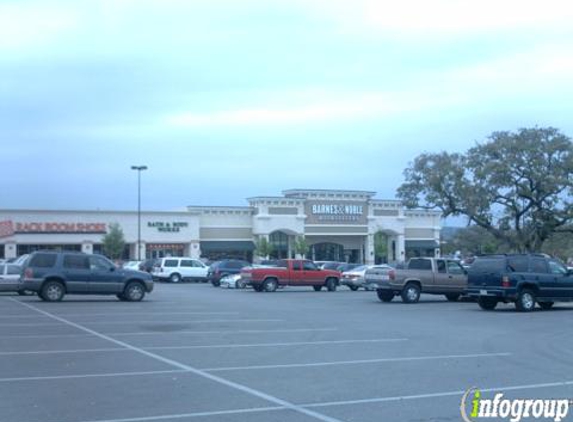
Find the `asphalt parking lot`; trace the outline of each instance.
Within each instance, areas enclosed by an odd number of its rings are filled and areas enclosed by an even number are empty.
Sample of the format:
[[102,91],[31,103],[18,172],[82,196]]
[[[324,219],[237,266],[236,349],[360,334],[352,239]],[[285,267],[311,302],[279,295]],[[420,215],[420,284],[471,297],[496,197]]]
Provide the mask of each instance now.
[[441,297],[423,296],[419,304],[405,305],[396,299],[390,305],[379,302],[374,292],[353,292],[342,288],[333,293],[315,292],[308,288],[278,290],[274,293],[256,293],[250,290],[222,290],[206,284],[156,284],[156,290],[141,303],[125,303],[108,296],[68,296],[60,303],[43,303],[35,296],[22,297],[6,294],[0,296],[0,422],[97,422],[158,421],[290,422],[323,421],[461,421],[460,406],[463,393],[471,387],[479,388],[484,396],[498,391],[511,398],[573,398],[573,338],[570,334],[573,318],[573,306],[561,303],[553,310],[518,314],[511,305],[503,305],[493,312],[481,311],[475,303],[450,303]]

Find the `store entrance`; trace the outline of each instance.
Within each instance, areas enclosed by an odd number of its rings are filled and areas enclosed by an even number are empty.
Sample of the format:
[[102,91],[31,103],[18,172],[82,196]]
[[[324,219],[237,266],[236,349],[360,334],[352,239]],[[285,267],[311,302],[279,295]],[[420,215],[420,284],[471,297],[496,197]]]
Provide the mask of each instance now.
[[336,261],[341,262],[345,261],[344,246],[336,243],[326,242],[318,243],[311,246],[311,256],[314,261]]

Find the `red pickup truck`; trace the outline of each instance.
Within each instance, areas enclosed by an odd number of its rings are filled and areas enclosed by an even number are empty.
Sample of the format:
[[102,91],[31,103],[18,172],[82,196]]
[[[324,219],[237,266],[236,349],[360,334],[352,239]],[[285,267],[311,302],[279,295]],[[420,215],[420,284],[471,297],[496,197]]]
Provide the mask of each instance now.
[[320,291],[324,285],[328,291],[335,291],[339,282],[340,274],[338,271],[319,269],[314,262],[307,260],[286,259],[278,262],[276,267],[262,267],[258,268],[246,267],[241,271],[241,276],[247,284],[251,285],[255,291],[260,292],[262,291],[271,292],[275,291],[279,286],[312,286],[315,291]]

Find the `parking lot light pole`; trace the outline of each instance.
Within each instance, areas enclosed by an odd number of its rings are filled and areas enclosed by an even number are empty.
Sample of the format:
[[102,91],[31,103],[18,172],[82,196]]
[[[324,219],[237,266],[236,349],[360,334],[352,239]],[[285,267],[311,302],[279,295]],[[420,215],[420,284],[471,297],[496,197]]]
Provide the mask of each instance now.
[[132,165],[130,169],[138,171],[138,211],[137,209],[138,217],[138,230],[137,251],[137,257],[138,261],[141,261],[141,171],[147,170],[147,166],[143,165],[137,166]]

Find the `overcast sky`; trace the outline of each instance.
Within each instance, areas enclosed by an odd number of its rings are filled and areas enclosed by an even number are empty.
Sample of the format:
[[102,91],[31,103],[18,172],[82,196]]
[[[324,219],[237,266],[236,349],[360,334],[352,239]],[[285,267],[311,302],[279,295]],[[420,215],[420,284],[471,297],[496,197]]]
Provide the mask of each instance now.
[[464,151],[495,131],[550,125],[573,137],[573,6],[570,1],[482,0],[478,2],[438,0],[108,0],[104,1],[0,0],[0,208],[69,209],[133,209],[137,204],[137,175],[130,165],[146,165],[150,168],[142,174],[142,205],[147,210],[171,210],[190,205],[247,205],[246,197],[278,194],[289,188],[355,189],[376,191],[378,198],[393,199],[409,162],[422,152]]

